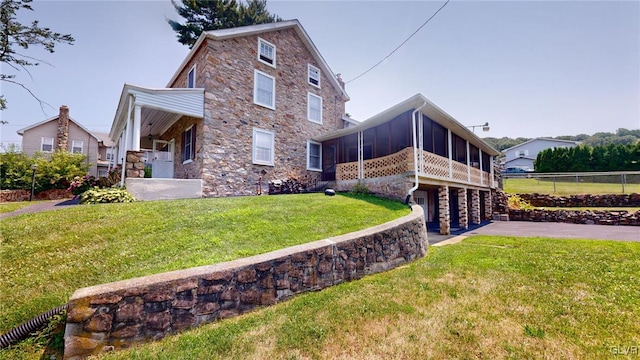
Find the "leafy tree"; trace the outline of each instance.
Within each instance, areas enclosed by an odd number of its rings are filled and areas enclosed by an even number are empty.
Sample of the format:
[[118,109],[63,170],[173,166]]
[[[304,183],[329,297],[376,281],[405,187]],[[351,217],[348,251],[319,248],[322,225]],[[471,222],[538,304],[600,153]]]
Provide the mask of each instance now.
[[[0,0],[0,31],[2,35],[0,39],[0,60],[2,64],[11,68],[15,71],[19,71],[23,70],[29,74],[28,67],[38,65],[45,61],[34,58],[23,53],[22,50],[26,50],[32,45],[41,46],[48,52],[53,53],[57,44],[62,43],[73,44],[74,38],[69,34],[63,34],[52,31],[48,28],[40,26],[37,20],[33,21],[30,25],[24,25],[17,20],[16,13],[20,10],[33,10],[30,4],[33,0]],[[15,79],[17,75],[0,73],[0,81],[13,84],[22,87],[32,95],[39,103],[42,108],[43,102],[23,84]],[[7,109],[7,102],[3,95],[0,95],[0,110]]]
[[180,16],[187,21],[183,24],[173,20],[167,20],[172,29],[177,33],[177,37],[179,42],[191,48],[195,43],[202,32],[205,31],[229,28],[241,26],[282,21],[280,17],[270,14],[266,8],[266,0],[249,0],[245,3],[234,0],[180,0],[180,4],[176,0],[172,0],[172,4]]

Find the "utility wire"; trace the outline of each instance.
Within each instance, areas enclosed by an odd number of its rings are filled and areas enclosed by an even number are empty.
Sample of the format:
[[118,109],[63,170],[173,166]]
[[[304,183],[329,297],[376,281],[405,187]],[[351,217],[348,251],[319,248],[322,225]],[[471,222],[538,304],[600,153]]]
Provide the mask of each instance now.
[[406,43],[424,27],[431,20],[450,2],[450,0],[446,0],[446,2],[430,17],[416,30],[406,39],[385,57],[374,65],[356,77],[350,80],[345,83],[346,84],[350,83],[358,79],[366,74],[378,66],[390,57]]

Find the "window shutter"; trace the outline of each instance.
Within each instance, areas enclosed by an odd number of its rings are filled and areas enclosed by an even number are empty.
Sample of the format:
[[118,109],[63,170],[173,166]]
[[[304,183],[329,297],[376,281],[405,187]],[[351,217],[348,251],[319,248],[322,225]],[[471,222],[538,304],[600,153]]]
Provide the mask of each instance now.
[[191,154],[190,155],[190,159],[194,159],[195,161],[195,156],[196,152],[195,148],[196,140],[196,126],[195,123],[191,129],[191,143],[190,150]]

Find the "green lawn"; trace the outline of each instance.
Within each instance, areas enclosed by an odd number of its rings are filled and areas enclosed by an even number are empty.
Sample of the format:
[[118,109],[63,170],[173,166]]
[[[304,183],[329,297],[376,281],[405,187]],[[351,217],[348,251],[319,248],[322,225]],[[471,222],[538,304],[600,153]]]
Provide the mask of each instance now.
[[67,302],[71,295],[77,288],[168,271],[227,261],[367,228],[409,214],[409,208],[400,202],[384,200],[369,196],[338,195],[331,197],[320,194],[274,196],[146,202],[122,204],[81,205],[51,212],[21,215],[1,220],[2,231],[0,235],[0,333],[45,311]]
[[[509,179],[503,179],[503,187],[505,192],[514,194],[535,193],[558,195],[591,194],[618,194],[622,193],[622,184],[589,183],[583,182],[555,182],[555,190],[554,187],[554,181],[551,179],[540,180],[531,178],[511,178]],[[626,184],[624,193],[628,194],[633,193],[640,193],[640,184]]]
[[106,355],[100,359],[449,359],[608,359],[614,351],[640,344],[640,297],[638,291],[640,268],[640,243],[602,241],[478,236],[469,238],[458,244],[430,249],[427,257],[403,267],[317,292],[304,294],[284,303],[235,318],[204,326],[161,341]]
[[3,202],[1,203],[0,204],[0,214],[3,213],[7,213],[35,204],[35,202]]

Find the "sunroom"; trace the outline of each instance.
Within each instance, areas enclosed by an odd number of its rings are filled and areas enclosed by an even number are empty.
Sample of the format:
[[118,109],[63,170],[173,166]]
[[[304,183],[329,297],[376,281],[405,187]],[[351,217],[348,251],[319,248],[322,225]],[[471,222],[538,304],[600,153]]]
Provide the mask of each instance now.
[[428,224],[448,233],[452,227],[467,228],[470,222],[477,223],[491,215],[490,192],[496,185],[494,178],[493,157],[500,154],[463,125],[418,93],[411,98],[363,122],[357,126],[316,137],[314,140],[322,144],[322,176],[324,181],[335,181],[338,190],[348,190],[357,183],[364,183],[371,191],[390,197],[406,200],[411,199],[424,207]]

